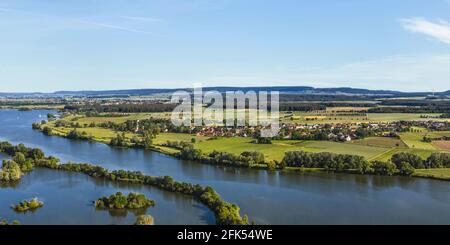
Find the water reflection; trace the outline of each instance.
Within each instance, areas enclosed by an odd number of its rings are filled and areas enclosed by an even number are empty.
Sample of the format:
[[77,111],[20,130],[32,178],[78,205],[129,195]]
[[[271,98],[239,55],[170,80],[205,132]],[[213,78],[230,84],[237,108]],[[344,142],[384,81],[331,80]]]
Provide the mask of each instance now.
[[[120,169],[137,170],[147,174],[158,176],[170,175],[177,180],[213,186],[227,201],[235,202],[241,207],[242,213],[248,214],[251,219],[263,224],[440,224],[450,224],[450,190],[448,182],[424,179],[402,177],[368,176],[346,174],[273,172],[210,166],[188,161],[181,161],[172,157],[153,152],[134,149],[116,149],[103,144],[69,140],[57,137],[49,137],[31,129],[31,123],[40,119],[38,114],[47,115],[47,111],[20,112],[9,110],[0,111],[0,137],[14,143],[23,143],[43,149],[47,154],[56,156],[64,161],[85,162],[101,165],[109,169]],[[182,196],[158,191],[158,199],[170,206],[163,208],[157,200],[157,207],[149,211],[157,224],[161,224],[162,216],[166,217],[165,223],[211,223],[211,215],[199,204]],[[131,189],[141,192],[156,192],[146,187],[113,183],[65,175],[54,181],[54,177],[43,175],[23,180],[15,190],[18,194],[28,185],[44,185],[40,192],[46,189],[72,190],[74,186],[83,186],[75,196],[83,196],[90,193],[90,188],[102,193],[110,189],[111,194],[118,189]],[[87,217],[74,219],[84,222],[100,222]],[[101,196],[97,192],[87,201],[91,201]],[[125,222],[107,219],[104,223]],[[67,198],[77,198],[62,194]],[[126,222],[132,222],[129,218],[125,218]],[[178,214],[172,210],[181,210]]]

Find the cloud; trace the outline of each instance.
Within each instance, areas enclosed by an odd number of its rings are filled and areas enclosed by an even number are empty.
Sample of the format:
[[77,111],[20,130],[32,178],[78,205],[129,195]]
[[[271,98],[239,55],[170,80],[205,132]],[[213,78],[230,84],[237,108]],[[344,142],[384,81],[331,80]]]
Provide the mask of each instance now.
[[163,20],[158,18],[147,17],[135,16],[122,16],[122,18],[135,21],[146,22],[163,22]]
[[[10,14],[14,14],[20,16],[26,16],[34,19],[38,19],[39,21],[48,20],[52,20],[56,23],[54,24],[60,26],[62,25],[68,28],[74,27],[72,24],[76,24],[76,28],[84,28],[88,29],[97,27],[107,29],[128,32],[145,34],[149,34],[155,36],[159,36],[152,33],[120,25],[106,23],[98,21],[86,20],[78,18],[69,18],[50,15],[15,9],[5,8],[0,8],[0,12],[2,12]],[[134,20],[146,21],[150,21],[152,19],[150,18],[139,17],[135,17],[134,16]],[[154,22],[158,19],[153,19]],[[129,19],[133,18],[133,17],[128,17]]]
[[448,22],[441,20],[434,22],[429,21],[423,18],[412,18],[408,19],[401,19],[400,21],[405,29],[412,32],[416,33],[420,33],[436,39],[443,43],[450,44],[450,25]]
[[151,33],[139,30],[121,26],[104,23],[99,22],[87,21],[77,20],[78,22],[83,23],[94,26],[102,27],[104,28],[116,30],[128,32],[138,33],[149,34],[154,35]]
[[237,85],[245,83],[251,85],[307,85],[317,87],[356,87],[374,89],[389,89],[405,91],[443,91],[450,90],[449,80],[450,74],[450,54],[428,54],[424,55],[400,55],[339,65],[332,67],[288,67],[276,69],[266,69],[266,72],[240,72],[238,71],[233,74],[225,74],[219,77],[202,77],[201,81],[210,81],[214,85],[218,85],[226,83],[229,85]]

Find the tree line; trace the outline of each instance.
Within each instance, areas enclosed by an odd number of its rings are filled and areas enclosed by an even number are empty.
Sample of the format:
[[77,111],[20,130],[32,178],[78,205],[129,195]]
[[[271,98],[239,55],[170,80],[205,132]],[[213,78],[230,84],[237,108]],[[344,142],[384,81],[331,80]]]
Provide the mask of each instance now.
[[281,163],[282,167],[286,166],[293,167],[318,168],[322,168],[333,171],[337,171],[354,170],[362,174],[392,175],[396,174],[405,175],[412,175],[416,169],[435,168],[446,168],[450,167],[450,154],[444,153],[434,153],[425,160],[414,154],[405,152],[394,154],[388,162],[377,161],[369,162],[363,156],[336,154],[323,152],[324,153],[312,153],[300,151],[293,151],[291,152],[286,152],[284,157]]
[[255,152],[245,151],[238,155],[233,154],[231,153],[215,151],[215,150],[208,154],[204,154],[200,149],[196,149],[193,145],[188,143],[183,143],[180,151],[177,155],[179,158],[185,160],[198,161],[209,164],[216,165],[224,166],[245,167],[255,167],[260,165],[265,164],[265,159],[264,155],[260,152]]
[[363,156],[344,154],[338,154],[326,152],[315,153],[300,151],[294,151],[286,152],[282,161],[266,161],[263,154],[259,152],[243,152],[239,156],[231,153],[214,151],[208,154],[204,154],[200,149],[196,149],[192,144],[186,143],[176,145],[180,151],[177,156],[181,159],[188,160],[199,161],[203,163],[215,165],[239,167],[260,167],[264,165],[269,169],[283,169],[287,167],[314,168],[320,168],[328,171],[343,172],[349,171],[362,174],[391,175],[397,174],[402,175],[412,175],[416,169],[441,168],[450,168],[450,154],[444,153],[434,153],[424,160],[420,157],[414,154],[405,152],[394,154],[389,162],[377,161],[368,162]]
[[101,104],[97,103],[95,104],[73,105],[66,105],[63,109],[72,111],[74,110],[82,112],[87,112],[102,113],[104,112],[109,113],[113,112],[120,113],[132,113],[155,112],[170,112],[174,110],[177,104],[155,103],[146,102],[144,103],[135,103],[113,104],[114,105],[108,104]]
[[14,146],[8,142],[0,142],[0,151],[14,157],[17,153],[21,153],[25,156],[26,160],[31,162],[33,167],[40,167],[63,171],[83,173],[92,177],[104,179],[112,181],[143,184],[156,187],[163,190],[188,195],[193,197],[210,209],[215,215],[217,224],[222,225],[244,225],[249,223],[247,216],[240,216],[240,209],[237,205],[224,201],[216,191],[211,187],[204,187],[200,185],[183,182],[176,182],[171,176],[158,177],[145,175],[138,171],[134,171],[118,170],[110,171],[102,167],[86,163],[71,163],[61,164],[59,159],[51,156],[46,157],[42,150],[35,148],[28,148],[21,144]]

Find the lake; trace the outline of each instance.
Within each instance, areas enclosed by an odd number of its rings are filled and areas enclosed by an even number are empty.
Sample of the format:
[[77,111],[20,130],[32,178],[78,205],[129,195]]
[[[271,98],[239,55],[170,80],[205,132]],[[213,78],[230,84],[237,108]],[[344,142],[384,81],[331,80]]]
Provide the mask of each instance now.
[[[41,148],[46,154],[56,156],[62,161],[85,162],[103,166],[111,170],[116,169],[137,170],[149,175],[157,176],[170,175],[176,180],[212,186],[227,201],[235,203],[241,207],[241,213],[260,224],[450,224],[450,186],[448,182],[422,178],[354,175],[348,174],[271,172],[260,170],[228,168],[212,166],[181,160],[159,153],[137,149],[116,149],[104,144],[70,140],[64,138],[46,136],[39,132],[32,130],[30,123],[46,119],[46,114],[54,111],[32,111],[0,110],[0,140],[7,140],[14,144],[23,143],[28,146]],[[96,210],[91,201],[118,191],[126,193],[133,191],[144,193],[156,201],[156,206],[145,211],[155,218],[155,224],[214,224],[214,215],[205,206],[187,196],[163,191],[151,187],[135,185],[126,185],[97,180],[81,174],[59,172],[46,169],[36,169],[13,186],[0,186],[0,217],[10,220],[16,219],[25,224],[132,224],[135,219],[135,213],[114,213]],[[16,214],[9,206],[22,200],[37,196],[45,202],[44,207],[32,213],[25,214]]]

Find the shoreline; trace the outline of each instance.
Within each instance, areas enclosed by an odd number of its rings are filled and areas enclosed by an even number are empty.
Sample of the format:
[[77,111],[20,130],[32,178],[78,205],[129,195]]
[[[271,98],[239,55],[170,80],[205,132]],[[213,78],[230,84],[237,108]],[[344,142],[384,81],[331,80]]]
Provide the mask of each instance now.
[[[336,171],[332,171],[322,168],[315,168],[293,167],[286,167],[283,169],[278,169],[270,170],[266,165],[258,164],[260,165],[246,167],[242,167],[231,165],[227,167],[240,168],[246,168],[254,170],[274,171],[287,172],[297,173],[324,172],[328,172],[348,174],[359,174],[352,170]],[[136,149],[147,150],[155,152],[162,154],[179,159],[180,159],[177,153],[166,150],[160,147],[170,148],[166,146],[154,146],[148,149],[141,148],[129,146],[116,147],[118,148],[129,149]],[[432,179],[442,181],[450,181],[450,177],[442,177],[429,174],[415,173],[408,177],[423,178]],[[79,140],[104,144],[110,147],[115,147],[110,145],[106,141],[99,140],[94,137],[90,140],[78,139]],[[196,163],[214,166],[224,166],[220,165],[207,163],[203,161],[197,160],[191,160]],[[53,137],[59,137],[68,138],[60,131],[55,134],[46,136]],[[36,129],[40,132],[43,133],[42,127],[41,129]],[[177,149],[169,148],[175,151],[179,151]],[[396,174],[392,176],[402,176],[397,174]],[[52,127],[53,131],[56,128]],[[362,174],[365,175],[371,175],[369,174]]]

